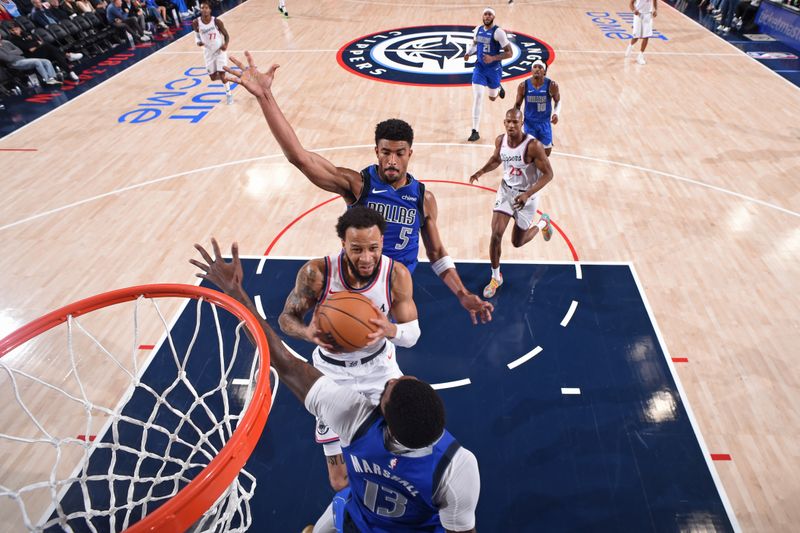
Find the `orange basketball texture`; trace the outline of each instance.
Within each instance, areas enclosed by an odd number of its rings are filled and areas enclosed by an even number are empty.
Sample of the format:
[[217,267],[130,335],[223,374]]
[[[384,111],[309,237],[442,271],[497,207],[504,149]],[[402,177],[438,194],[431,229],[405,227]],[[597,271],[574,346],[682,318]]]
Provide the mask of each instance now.
[[338,347],[344,352],[351,352],[364,347],[370,343],[367,335],[377,330],[377,326],[371,323],[370,318],[379,318],[379,313],[368,298],[358,293],[344,291],[331,294],[317,309],[317,321],[319,329],[323,332],[331,335]]

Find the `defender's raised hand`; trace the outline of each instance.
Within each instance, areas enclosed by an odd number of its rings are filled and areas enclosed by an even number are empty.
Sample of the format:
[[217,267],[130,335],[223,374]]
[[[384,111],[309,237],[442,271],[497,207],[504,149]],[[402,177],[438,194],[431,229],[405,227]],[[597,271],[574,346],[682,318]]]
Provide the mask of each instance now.
[[221,256],[219,245],[215,238],[212,237],[211,241],[214,255],[213,259],[205,249],[199,244],[194,245],[203,258],[206,263],[192,259],[189,262],[204,272],[196,274],[196,276],[209,281],[213,283],[229,296],[239,291],[243,292],[241,283],[242,283],[243,274],[238,252],[238,243],[234,242],[231,247],[232,261],[227,263]]
[[242,62],[233,57],[230,57],[231,62],[239,68],[239,71],[234,71],[228,67],[224,67],[226,73],[226,81],[233,82],[243,86],[249,92],[258,98],[264,96],[271,91],[271,86],[275,75],[275,71],[279,68],[279,64],[274,64],[264,73],[259,71],[249,51],[245,51],[245,55],[247,62],[247,66],[243,66]]

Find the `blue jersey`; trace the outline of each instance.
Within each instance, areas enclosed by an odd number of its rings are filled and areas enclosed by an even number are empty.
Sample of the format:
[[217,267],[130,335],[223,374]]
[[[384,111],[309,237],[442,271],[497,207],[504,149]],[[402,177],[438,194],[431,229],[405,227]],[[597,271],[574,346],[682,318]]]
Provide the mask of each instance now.
[[531,126],[535,123],[548,122],[550,121],[552,109],[552,98],[550,94],[550,88],[551,80],[545,76],[543,85],[539,88],[534,87],[531,79],[526,80],[525,85],[525,96],[524,119],[525,124]]
[[495,33],[499,26],[494,26],[487,30],[483,25],[478,28],[475,37],[477,44],[477,57],[475,67],[490,70],[497,70],[501,68],[502,64],[501,60],[494,61],[487,64],[483,62],[484,55],[498,55],[501,50],[500,44],[495,38]]
[[355,433],[352,443],[342,449],[349,479],[351,496],[345,507],[348,517],[359,531],[383,533],[406,532],[444,532],[433,497],[443,474],[460,445],[446,429],[441,439],[434,444],[431,454],[421,457],[411,457],[390,452],[386,449],[384,436],[386,423],[378,407]]
[[413,273],[418,261],[419,239],[419,231],[424,225],[424,211],[423,207],[425,186],[408,173],[408,184],[396,190],[380,178],[376,164],[361,170],[363,185],[361,195],[353,205],[362,205],[376,210],[383,215],[387,223],[384,237],[383,254],[403,264]]

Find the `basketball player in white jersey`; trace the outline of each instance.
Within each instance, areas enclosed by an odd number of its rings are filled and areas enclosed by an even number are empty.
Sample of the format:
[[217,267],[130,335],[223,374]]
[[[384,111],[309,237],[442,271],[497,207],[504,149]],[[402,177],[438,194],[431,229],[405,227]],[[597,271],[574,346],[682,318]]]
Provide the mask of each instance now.
[[[353,206],[338,219],[337,232],[342,241],[342,250],[337,254],[308,261],[298,272],[295,286],[287,298],[284,309],[279,318],[280,329],[286,334],[318,345],[312,356],[314,366],[337,383],[351,388],[365,396],[376,405],[387,381],[403,375],[396,361],[395,346],[412,347],[420,336],[417,311],[413,298],[413,287],[411,275],[405,266],[382,254],[385,219],[375,210],[362,206]],[[353,352],[342,353],[334,344],[332,339],[318,329],[315,316],[307,326],[303,319],[308,312],[324,302],[328,295],[343,291],[356,292],[370,299],[380,312],[380,318],[371,320],[378,330],[370,335],[372,342],[364,348]],[[338,436],[331,431],[324,422],[317,419],[316,441],[322,444],[326,456],[330,483],[334,490],[339,491],[348,485],[346,469]]]
[[642,65],[646,64],[644,53],[649,40],[653,33],[653,20],[657,15],[657,0],[630,0],[630,9],[634,12],[633,31],[633,38],[626,48],[625,57],[629,57],[636,42],[640,39],[642,40],[641,48],[636,60],[638,64]]
[[197,46],[204,47],[205,64],[211,80],[219,81],[224,84],[227,104],[232,104],[233,100],[229,83],[225,78],[225,73],[224,69],[227,65],[227,49],[230,39],[222,21],[212,16],[212,12],[210,0],[200,0],[201,16],[192,21]]
[[552,225],[548,215],[543,213],[537,223],[533,223],[539,204],[539,191],[553,179],[553,172],[543,145],[532,136],[523,132],[523,115],[519,109],[513,108],[507,111],[504,122],[506,133],[497,137],[495,151],[486,164],[469,178],[470,183],[476,182],[482,175],[495,169],[502,163],[504,168],[503,180],[498,188],[491,225],[490,256],[492,271],[491,280],[484,289],[483,294],[485,298],[492,298],[503,283],[503,279],[500,269],[501,244],[503,235],[511,218],[515,220],[512,235],[512,245],[517,248],[522,246],[534,238],[540,230],[546,242],[552,237]]

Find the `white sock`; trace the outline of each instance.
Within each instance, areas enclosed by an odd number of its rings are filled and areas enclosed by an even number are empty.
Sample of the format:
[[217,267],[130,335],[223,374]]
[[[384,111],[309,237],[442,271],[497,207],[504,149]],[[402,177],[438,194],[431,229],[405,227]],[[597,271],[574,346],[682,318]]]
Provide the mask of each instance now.
[[281,9],[285,9],[285,1],[283,0],[279,0],[279,6]]
[[501,278],[500,267],[496,267],[498,268],[491,268],[492,274],[492,278],[499,280]]
[[484,90],[484,86],[474,84],[472,85],[473,91],[473,101],[472,124],[472,129],[479,132],[479,126],[483,103]]
[[541,219],[537,222],[536,226],[540,229],[538,230],[542,230],[545,228],[547,224],[545,220]]
[[230,83],[226,81],[225,83],[224,81],[224,86],[226,94],[226,95],[230,95],[231,94],[230,89]]

